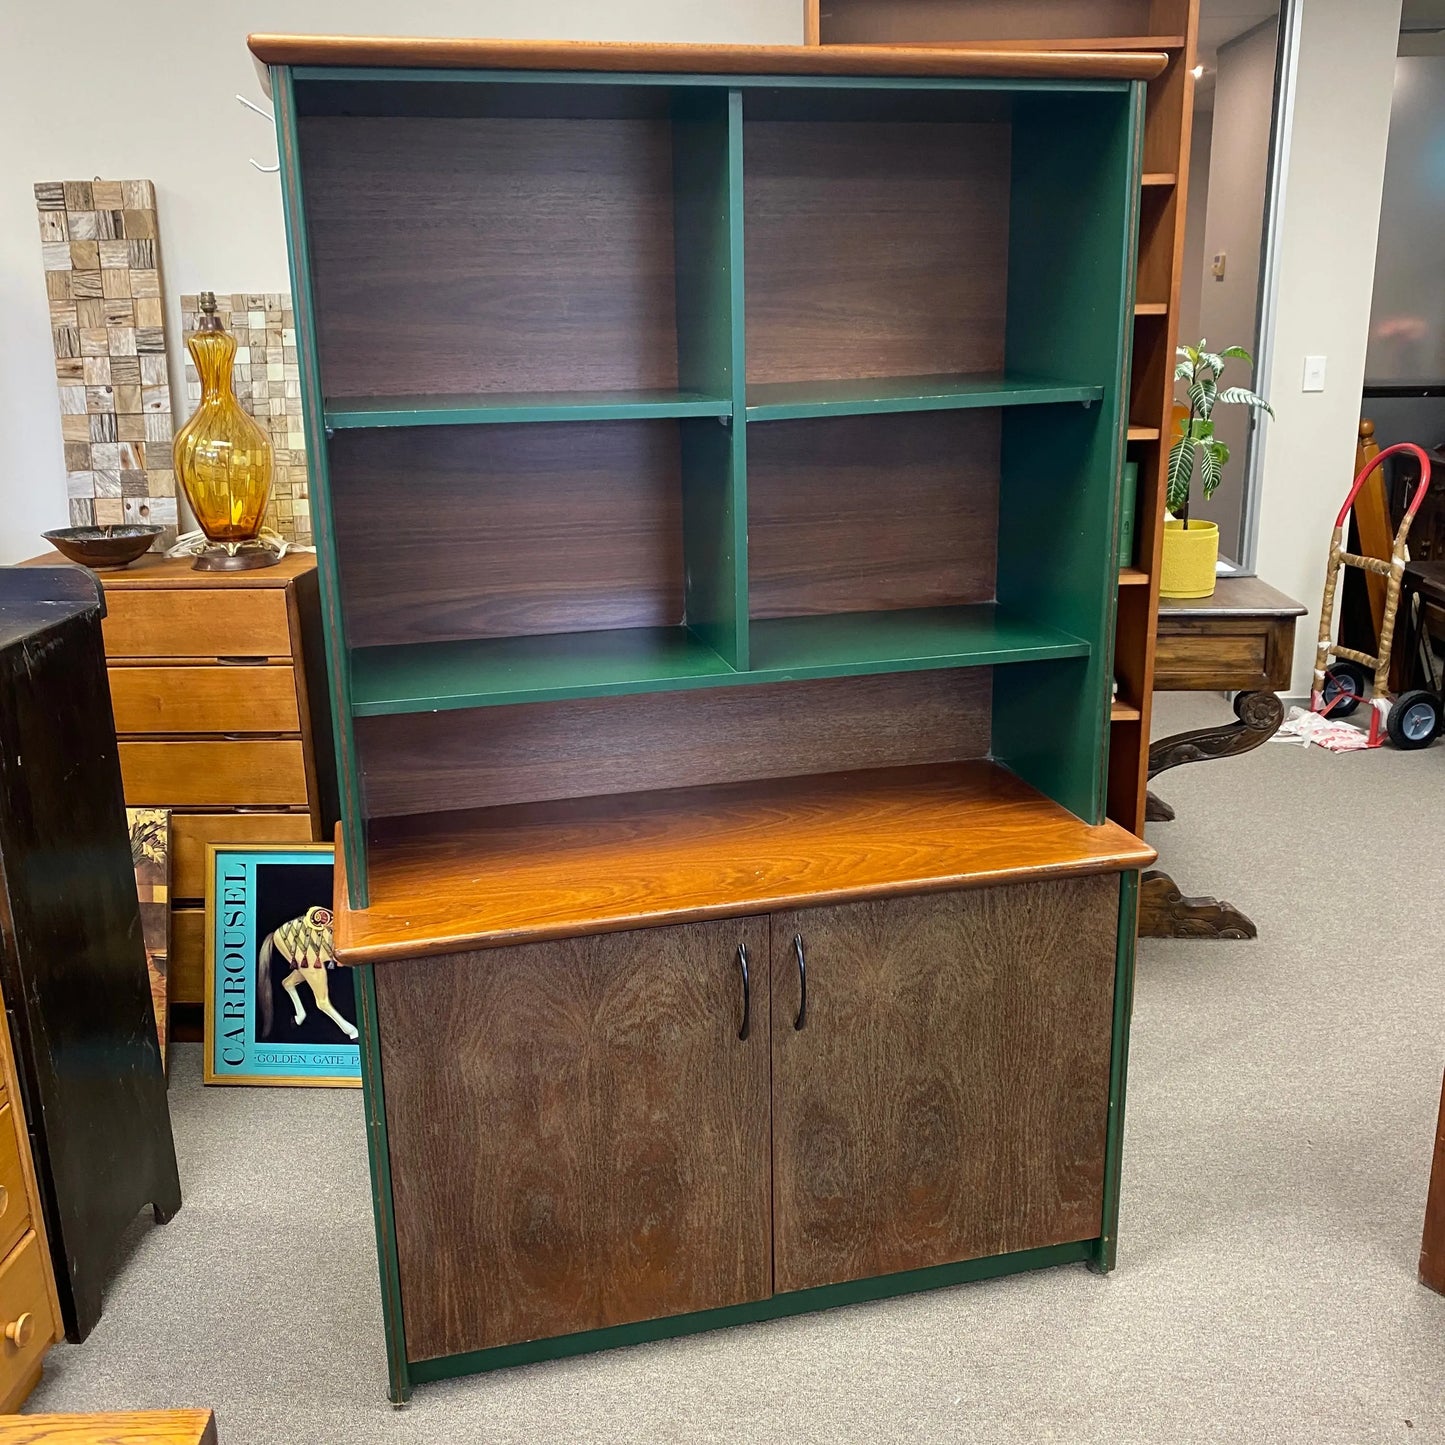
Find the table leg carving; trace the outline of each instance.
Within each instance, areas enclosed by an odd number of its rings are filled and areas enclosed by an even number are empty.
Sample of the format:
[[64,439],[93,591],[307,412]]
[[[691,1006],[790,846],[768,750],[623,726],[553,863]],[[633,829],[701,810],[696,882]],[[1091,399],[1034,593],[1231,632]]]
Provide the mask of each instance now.
[[1139,899],[1139,936],[1148,938],[1251,939],[1258,937],[1256,925],[1230,903],[1210,897],[1185,897],[1169,875],[1161,871],[1151,870],[1142,875]]
[[1237,756],[1261,745],[1274,735],[1283,721],[1284,711],[1282,702],[1275,693],[1262,691],[1237,693],[1233,705],[1238,722],[1186,732],[1162,739],[1150,746],[1148,779],[1170,768],[1186,763]]
[[1146,793],[1145,821],[1173,821],[1176,816],[1175,810],[1151,790]]

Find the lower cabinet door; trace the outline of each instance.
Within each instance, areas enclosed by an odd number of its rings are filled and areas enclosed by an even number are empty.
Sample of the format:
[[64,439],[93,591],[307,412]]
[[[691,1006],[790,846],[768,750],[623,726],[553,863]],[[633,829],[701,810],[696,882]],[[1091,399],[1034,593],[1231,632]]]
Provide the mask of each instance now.
[[1117,874],[803,910],[772,917],[774,1274],[777,1290],[788,1291],[1094,1237],[1100,1233],[1119,894]]
[[[754,1300],[770,1294],[768,920],[756,918],[664,927],[375,966],[375,978],[407,1357],[419,1360]],[[748,984],[745,990],[739,947],[747,949]]]

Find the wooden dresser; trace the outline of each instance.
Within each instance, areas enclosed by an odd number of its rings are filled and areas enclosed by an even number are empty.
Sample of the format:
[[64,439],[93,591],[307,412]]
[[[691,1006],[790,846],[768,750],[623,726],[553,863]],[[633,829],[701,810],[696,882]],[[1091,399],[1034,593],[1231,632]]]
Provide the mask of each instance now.
[[62,1337],[61,1316],[8,1029],[0,1029],[0,1258],[0,1331],[0,1415],[17,1409],[38,1382],[45,1352]]
[[[329,840],[336,816],[334,762],[313,554],[295,552],[270,569],[238,574],[200,573],[187,560],[148,555],[123,571],[99,574],[106,593],[105,644],[127,806],[171,808],[172,924],[170,950],[171,1001],[179,1005],[203,1001],[205,845],[212,842],[288,842]],[[52,566],[64,560],[52,554],[35,562]]]

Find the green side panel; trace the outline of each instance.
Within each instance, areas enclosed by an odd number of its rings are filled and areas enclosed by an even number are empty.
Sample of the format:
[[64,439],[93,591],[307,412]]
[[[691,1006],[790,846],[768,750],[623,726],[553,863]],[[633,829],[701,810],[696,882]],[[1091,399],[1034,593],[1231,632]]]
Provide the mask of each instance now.
[[682,425],[683,536],[685,565],[685,617],[690,630],[734,669],[748,666],[745,435],[742,423],[744,363],[742,241],[741,95],[731,89],[685,94],[675,102],[673,119],[676,272],[679,384],[727,399],[724,425],[698,420]]
[[387,1356],[390,1399],[398,1405],[410,1396],[412,1382],[406,1357],[403,1311],[394,1219],[382,1067],[373,965],[361,965],[354,968],[360,1035],[363,1095]]
[[754,384],[747,388],[746,420],[755,421],[978,408],[990,408],[1101,400],[1105,391],[1102,385],[1014,375],[981,373],[961,375],[940,374],[849,380]]
[[783,1294],[748,1303],[456,1355],[411,1362],[409,1367],[412,1383],[422,1383],[663,1339],[908,1294],[1021,1272],[1090,1260],[1097,1241],[1085,1240]]
[[589,421],[731,416],[731,396],[689,391],[637,391],[613,392],[511,393],[460,395],[427,395],[329,399],[326,406],[326,424],[333,429],[350,429],[543,422]]
[[989,603],[913,611],[901,610],[765,620],[752,623],[753,668],[739,673],[691,627],[663,627],[358,648],[351,657],[353,709],[357,717],[507,705],[529,702],[947,668],[1014,664],[1045,667],[1040,675],[1055,680],[1072,675],[1047,670],[1089,657],[1085,641]]
[[1067,686],[1052,686],[1035,672],[1000,673],[995,679],[993,732],[995,757],[1089,823],[1103,821],[1105,805],[1115,606],[1118,494],[1125,447],[1144,89],[1137,83],[1120,95],[1020,96],[1015,104],[1006,366],[1030,374],[1046,373],[1067,356],[1071,372],[1103,382],[1104,394],[1095,406],[1004,411],[997,596],[1010,609],[1083,638],[1091,645],[1090,661]]
[[367,906],[367,883],[363,805],[353,723],[350,673],[332,509],[329,455],[317,342],[308,235],[305,219],[296,106],[291,71],[286,67],[272,67],[271,76],[297,340],[320,596],[337,765],[342,836],[351,907]]
[[1113,1270],[1116,1259],[1123,1135],[1129,1044],[1133,1004],[1137,932],[1137,915],[1140,874],[1136,871],[1122,873],[1116,961],[1114,1008],[1101,1232],[1090,1266],[1100,1272]]

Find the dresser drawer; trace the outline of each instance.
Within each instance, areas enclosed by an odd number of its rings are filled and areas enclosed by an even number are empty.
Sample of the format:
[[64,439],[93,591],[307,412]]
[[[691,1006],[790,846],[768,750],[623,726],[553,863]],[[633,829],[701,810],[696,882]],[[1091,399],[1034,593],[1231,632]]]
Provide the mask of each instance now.
[[246,656],[290,657],[292,652],[284,588],[250,589],[202,586],[193,588],[142,590],[113,587],[106,591],[107,615],[103,623],[106,654],[113,658]]
[[290,665],[258,666],[183,666],[179,667],[111,666],[108,671],[117,734],[189,733],[283,733],[300,731],[295,672]]
[[308,806],[308,792],[303,746],[299,739],[236,739],[121,741],[119,751],[125,798],[128,806],[181,807]]
[[29,1231],[0,1268],[0,1410],[9,1411],[16,1407],[35,1380],[45,1349],[55,1340],[56,1332],[45,1277],[45,1264],[37,1235]]
[[205,914],[202,908],[179,908],[172,911],[170,950],[168,961],[168,981],[172,1005],[198,1004],[204,1001],[204,960]]
[[171,896],[173,900],[201,900],[206,895],[205,849],[207,844],[274,844],[307,843],[314,841],[310,813],[232,812],[228,813],[173,813],[171,820]]
[[29,1205],[21,1163],[20,1136],[26,1130],[24,1121],[15,1116],[13,1109],[8,1105],[0,1109],[0,1256],[6,1255],[30,1226]]

